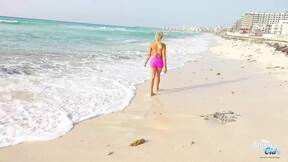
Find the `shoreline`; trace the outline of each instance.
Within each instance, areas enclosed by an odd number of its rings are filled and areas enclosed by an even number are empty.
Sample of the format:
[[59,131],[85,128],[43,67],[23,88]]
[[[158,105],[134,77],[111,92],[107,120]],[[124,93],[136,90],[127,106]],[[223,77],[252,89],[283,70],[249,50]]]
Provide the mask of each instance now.
[[[13,93],[0,93],[4,98],[3,102],[8,109],[4,109],[5,113],[3,133],[1,137],[1,148],[9,145],[13,145],[28,141],[41,141],[50,140],[59,137],[68,132],[75,125],[82,121],[113,112],[122,111],[131,101],[135,94],[135,86],[144,82],[149,76],[150,69],[143,67],[142,62],[139,57],[143,55],[136,50],[137,57],[134,61],[127,56],[119,60],[123,65],[120,63],[110,67],[100,63],[97,65],[97,58],[90,60],[91,64],[86,66],[83,62],[90,57],[84,57],[77,69],[84,69],[75,74],[68,74],[63,76],[63,79],[58,79],[58,75],[54,81],[53,78],[54,72],[45,74],[52,77],[47,77],[48,82],[41,77],[32,77],[40,74],[43,69],[45,73],[50,70],[49,68],[37,69],[34,63],[27,68],[21,63],[14,65],[10,65],[0,68],[0,73],[6,75],[14,75],[17,81],[24,83],[28,82],[28,87],[24,84],[13,84],[13,81],[3,80],[5,84],[4,91],[12,91],[8,87],[15,87]],[[177,62],[181,64],[171,64],[175,69],[183,66],[184,62],[195,59],[192,54],[187,60],[186,53],[205,49],[206,42],[204,37],[196,48],[186,48],[185,42],[197,41],[203,35],[188,36],[182,39],[167,39],[167,41],[173,45],[169,52],[176,56],[171,59],[171,63]],[[64,58],[65,62],[62,70],[58,70],[55,74],[60,75],[69,69],[67,64],[74,64]],[[58,66],[53,58],[48,57],[50,68]],[[28,62],[34,62],[34,57],[30,57],[24,58],[24,54],[22,58]],[[14,58],[13,55],[6,58],[18,60],[14,62],[21,62],[21,57]],[[123,68],[123,70],[117,72],[117,68]],[[9,107],[16,109],[9,112]],[[21,108],[22,104],[25,108],[24,112]],[[181,52],[177,55],[176,49]],[[30,113],[25,113],[27,109]],[[58,86],[49,86],[54,84]],[[131,70],[134,66],[136,69]],[[50,115],[42,115],[46,113]]]
[[[255,62],[248,62],[240,60],[230,60],[207,51],[196,61],[186,63],[183,67],[171,70],[162,78],[159,96],[147,97],[148,87],[149,82],[147,80],[143,83],[136,86],[136,92],[129,104],[124,110],[90,119],[77,124],[73,130],[61,137],[50,141],[28,142],[0,149],[0,161],[26,162],[47,161],[67,161],[71,162],[90,161],[173,161],[230,161],[251,161],[256,162],[261,160],[262,150],[254,148],[254,143],[265,139],[278,146],[281,153],[278,161],[287,161],[288,157],[285,154],[288,144],[285,140],[287,127],[285,123],[288,113],[286,109],[287,103],[285,97],[288,93],[288,85],[278,86],[282,81],[272,77],[267,69],[262,69],[255,65]],[[212,117],[207,119],[200,117],[222,111],[231,111],[240,115],[236,117],[235,121],[222,124]],[[142,137],[148,140],[148,142],[134,148],[128,146],[132,141]]]

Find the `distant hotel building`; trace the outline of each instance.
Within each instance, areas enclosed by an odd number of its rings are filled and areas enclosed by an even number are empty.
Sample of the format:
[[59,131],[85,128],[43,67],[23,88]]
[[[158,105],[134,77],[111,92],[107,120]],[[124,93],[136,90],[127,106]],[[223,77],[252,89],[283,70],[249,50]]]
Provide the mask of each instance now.
[[280,20],[278,24],[272,24],[271,28],[270,33],[274,34],[283,35],[288,34],[288,20]]
[[232,28],[235,30],[247,31],[247,32],[267,34],[276,34],[283,35],[288,34],[288,29],[287,31],[288,25],[288,12],[271,13],[265,12],[245,12],[241,17],[234,25]]

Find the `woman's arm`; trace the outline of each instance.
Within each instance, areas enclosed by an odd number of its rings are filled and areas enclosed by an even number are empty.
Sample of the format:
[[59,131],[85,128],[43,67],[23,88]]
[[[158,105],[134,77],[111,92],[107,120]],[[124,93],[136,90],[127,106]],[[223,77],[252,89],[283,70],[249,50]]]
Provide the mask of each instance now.
[[166,73],[167,71],[167,64],[166,59],[167,61],[166,56],[166,46],[164,43],[163,50],[163,57],[162,57],[164,65],[164,71],[162,72]]
[[151,45],[149,45],[149,49],[147,55],[144,65],[146,67],[148,60],[149,62],[150,56],[151,58],[152,49]]

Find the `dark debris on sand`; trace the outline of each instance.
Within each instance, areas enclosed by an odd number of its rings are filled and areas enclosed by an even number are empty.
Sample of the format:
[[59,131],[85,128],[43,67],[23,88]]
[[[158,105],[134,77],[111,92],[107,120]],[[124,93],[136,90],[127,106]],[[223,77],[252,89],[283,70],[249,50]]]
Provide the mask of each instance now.
[[190,145],[194,145],[195,143],[195,141],[191,141]]
[[140,145],[146,142],[148,142],[143,138],[139,139],[138,139],[132,142],[129,146],[134,146],[132,147]]
[[115,153],[113,152],[109,152],[107,155],[109,156]]
[[234,122],[236,121],[238,116],[240,116],[240,115],[232,111],[223,111],[219,112],[216,112],[212,114],[202,115],[199,116],[204,118],[204,120],[215,119],[221,122],[221,124],[225,124],[227,123]]

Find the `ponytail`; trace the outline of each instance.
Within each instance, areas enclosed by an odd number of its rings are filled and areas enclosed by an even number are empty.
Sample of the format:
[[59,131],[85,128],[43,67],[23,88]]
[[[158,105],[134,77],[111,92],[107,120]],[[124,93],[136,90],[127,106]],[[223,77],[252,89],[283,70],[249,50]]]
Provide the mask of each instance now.
[[161,41],[163,37],[163,32],[156,32],[155,37],[155,41],[157,44],[157,46],[160,50],[162,47],[162,42]]

